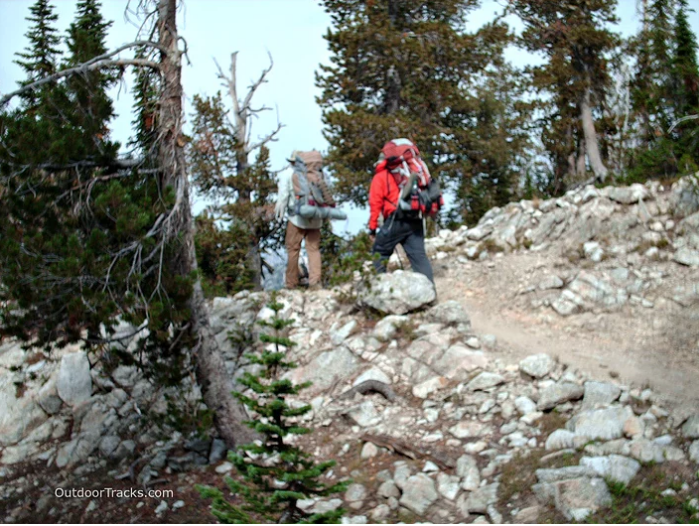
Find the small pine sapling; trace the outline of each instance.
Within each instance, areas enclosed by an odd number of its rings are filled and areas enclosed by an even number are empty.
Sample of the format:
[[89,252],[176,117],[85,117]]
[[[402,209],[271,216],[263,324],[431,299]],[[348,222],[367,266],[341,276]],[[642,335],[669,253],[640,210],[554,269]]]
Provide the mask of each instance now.
[[318,479],[336,463],[332,461],[315,463],[302,449],[284,441],[285,437],[308,434],[312,430],[298,425],[298,418],[312,410],[309,404],[294,409],[287,404],[286,397],[296,395],[312,383],[308,382],[296,385],[288,379],[280,378],[285,371],[295,368],[296,364],[286,359],[286,353],[295,343],[282,334],[294,321],[282,319],[278,312],[283,308],[274,293],[268,306],[274,313],[270,320],[257,322],[262,326],[273,331],[273,335],[262,333],[259,338],[265,346],[261,353],[246,355],[252,364],[259,366],[258,373],[246,372],[239,382],[252,392],[249,396],[237,391],[233,395],[255,414],[254,419],[245,423],[261,436],[260,440],[240,447],[237,453],[230,452],[228,457],[243,478],[243,482],[226,477],[225,481],[233,494],[238,495],[244,502],[239,506],[226,501],[219,488],[197,487],[203,497],[212,499],[212,513],[223,523],[252,523],[255,519],[273,523],[337,523],[345,511],[340,508],[329,512],[309,514],[297,506],[299,500],[339,493],[346,489],[346,481],[328,486]]

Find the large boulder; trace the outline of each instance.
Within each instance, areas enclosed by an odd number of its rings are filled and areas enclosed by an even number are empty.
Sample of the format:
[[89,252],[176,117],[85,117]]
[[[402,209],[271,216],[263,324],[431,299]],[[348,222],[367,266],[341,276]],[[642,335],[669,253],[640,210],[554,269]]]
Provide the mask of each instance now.
[[407,271],[394,271],[396,272],[379,275],[372,281],[370,287],[366,287],[360,292],[358,301],[361,306],[369,307],[383,313],[400,315],[419,309],[428,305],[436,299],[436,292],[433,284],[428,278],[421,274]]
[[690,438],[699,438],[699,412],[689,417],[682,427],[682,432],[685,437]]
[[553,483],[544,483],[536,484],[533,488],[535,493],[542,504],[552,504],[570,521],[582,522],[590,515],[600,509],[612,505],[612,499],[605,481],[600,478],[582,477]]
[[603,190],[610,199],[616,202],[628,205],[633,204],[648,198],[648,190],[642,185],[637,183],[627,187],[608,187]]
[[580,465],[594,470],[598,476],[627,484],[633,479],[640,469],[641,465],[638,461],[621,455],[608,455],[610,456],[588,457],[583,457],[580,462]]
[[307,365],[287,373],[294,381],[299,383],[309,381],[313,384],[311,389],[315,391],[325,389],[331,386],[336,380],[346,378],[354,374],[358,369],[360,365],[358,359],[350,350],[343,346],[340,346],[333,350],[320,353]]
[[629,419],[634,418],[633,410],[628,406],[619,406],[600,409],[583,411],[575,416],[567,422],[566,426],[578,436],[583,436],[590,440],[610,440],[621,438],[624,433],[624,426]]
[[619,387],[613,384],[607,382],[589,381],[584,383],[583,409],[594,409],[598,407],[608,406],[620,397],[621,391]]
[[548,387],[541,392],[539,400],[537,404],[537,409],[544,411],[552,409],[558,405],[568,401],[580,399],[584,393],[583,387],[577,384],[570,382],[559,382]]
[[28,393],[22,395],[17,389],[13,382],[13,374],[3,373],[0,377],[0,410],[0,447],[15,444],[48,419],[46,414],[36,403]]
[[408,478],[403,487],[403,494],[400,500],[400,504],[419,515],[424,515],[431,504],[437,500],[438,496],[434,482],[430,477],[422,473],[420,473]]
[[455,344],[447,349],[443,355],[433,364],[434,369],[448,378],[461,381],[466,379],[469,373],[477,369],[484,369],[487,365],[489,361],[487,357],[483,351],[470,349],[460,344]]
[[58,396],[67,404],[73,406],[85,401],[92,395],[92,380],[90,372],[90,364],[86,354],[83,350],[73,353],[67,354],[62,357],[56,385]]

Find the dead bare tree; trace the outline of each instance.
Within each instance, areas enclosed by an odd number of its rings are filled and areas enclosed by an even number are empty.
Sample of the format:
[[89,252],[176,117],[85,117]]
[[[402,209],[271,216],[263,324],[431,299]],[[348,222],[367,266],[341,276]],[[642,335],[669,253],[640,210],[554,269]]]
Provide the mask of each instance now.
[[[265,136],[258,138],[257,142],[252,142],[252,129],[253,121],[262,111],[269,111],[273,109],[264,105],[258,108],[252,108],[252,100],[257,90],[262,84],[267,82],[267,77],[273,66],[272,56],[268,53],[270,65],[262,71],[259,78],[250,85],[245,96],[241,99],[238,94],[237,71],[237,60],[238,52],[232,52],[228,76],[217,62],[218,75],[230,98],[233,109],[233,121],[229,120],[230,131],[235,138],[235,171],[236,177],[246,177],[250,166],[249,155],[261,147],[277,140],[276,137],[283,126],[278,120],[275,128]],[[253,287],[259,291],[262,287],[262,260],[256,235],[247,254],[247,267],[255,270],[253,277]],[[241,185],[237,192],[238,202],[242,204],[250,203],[251,199],[250,185]],[[259,215],[265,215],[265,210],[260,210]],[[218,174],[224,179],[225,174]]]
[[[189,187],[181,132],[183,120],[182,102],[183,92],[181,80],[181,52],[178,47],[179,38],[177,31],[176,14],[177,0],[160,0],[158,4],[158,32],[161,49],[161,66],[162,88],[160,96],[159,145],[160,167],[166,180],[176,191],[176,212],[166,226],[165,238],[182,234],[181,259],[185,275],[197,268],[194,240],[194,227],[189,200]],[[242,423],[246,416],[243,408],[231,395],[232,385],[226,371],[225,365],[210,325],[208,312],[199,278],[195,283],[190,301],[190,306],[192,330],[197,339],[197,346],[194,350],[197,367],[197,376],[207,406],[215,412],[218,429],[229,447],[250,441],[253,432]]]

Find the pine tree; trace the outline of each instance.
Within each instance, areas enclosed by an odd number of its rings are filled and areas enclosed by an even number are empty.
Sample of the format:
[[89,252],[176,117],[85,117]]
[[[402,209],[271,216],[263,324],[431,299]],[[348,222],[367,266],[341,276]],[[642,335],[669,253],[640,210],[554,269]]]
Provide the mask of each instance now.
[[[678,0],[678,7],[675,22],[675,46],[673,59],[672,80],[675,96],[673,102],[675,119],[679,119],[689,116],[699,114],[699,67],[697,63],[697,43],[696,36],[692,31],[688,21],[688,8],[686,0]],[[677,144],[679,163],[679,170],[683,173],[695,173],[699,168],[699,139],[696,135],[696,124],[689,122],[677,126],[673,139]]]
[[[37,0],[30,8],[31,15],[26,19],[32,25],[25,36],[29,41],[29,46],[25,52],[16,54],[21,58],[15,61],[25,71],[27,78],[24,83],[27,84],[55,73],[57,65],[57,61],[60,51],[58,47],[60,43],[60,38],[54,25],[58,18],[56,14],[50,0]],[[31,96],[36,93],[30,92]]]
[[332,495],[346,490],[346,483],[326,485],[318,479],[334,465],[334,461],[315,462],[311,456],[298,447],[289,443],[288,438],[308,434],[311,430],[298,424],[298,419],[312,410],[310,405],[292,408],[287,401],[288,397],[298,395],[311,382],[295,385],[290,380],[281,378],[285,372],[297,366],[288,359],[288,352],[295,344],[283,333],[295,320],[281,318],[280,312],[284,307],[273,294],[268,306],[274,313],[270,320],[258,322],[274,334],[261,334],[260,339],[265,346],[261,353],[247,355],[250,363],[259,367],[259,373],[246,372],[240,383],[252,392],[249,396],[241,392],[234,392],[234,396],[244,404],[256,417],[246,423],[262,437],[259,443],[253,443],[242,446],[237,453],[229,453],[229,459],[234,463],[244,482],[226,478],[226,482],[232,492],[243,498],[244,504],[236,506],[226,501],[222,492],[216,488],[198,487],[203,497],[212,499],[212,514],[223,523],[252,523],[257,521],[271,523],[337,523],[343,513],[342,509],[321,513],[307,514],[297,506],[298,500]]
[[632,91],[632,99],[635,112],[643,124],[642,135],[644,143],[653,143],[668,127],[671,121],[670,110],[670,100],[672,99],[671,74],[672,59],[671,55],[672,39],[672,30],[671,17],[672,0],[653,0],[644,13],[644,26],[634,43],[637,50],[637,62]]
[[[106,70],[87,71],[80,75],[72,76],[66,80],[68,94],[72,103],[71,120],[81,133],[80,151],[76,152],[76,157],[83,159],[113,159],[118,149],[118,144],[109,142],[109,122],[114,115],[112,102],[107,92],[117,81],[117,73]],[[76,66],[107,52],[105,41],[111,22],[105,22],[100,11],[100,2],[96,0],[80,0],[77,4],[77,15],[75,20],[70,26],[67,39],[69,54],[66,66]]]
[[[599,135],[603,135],[605,130],[596,130],[595,114],[599,123],[606,89],[610,81],[608,70],[608,53],[617,47],[619,39],[607,26],[617,21],[614,14],[615,0],[575,0],[563,3],[553,0],[513,0],[514,8],[526,26],[519,42],[530,51],[543,53],[547,60],[543,66],[532,68],[535,87],[547,91],[552,97],[548,114],[549,124],[555,127],[547,131],[553,138],[551,151],[555,169],[561,171],[567,157],[569,180],[580,175],[579,165],[583,166],[586,158],[597,179],[604,181],[608,173],[600,147]],[[562,136],[567,151],[560,152],[557,146]]]
[[478,80],[479,74],[489,66],[502,64],[502,50],[509,40],[507,27],[499,22],[488,24],[475,33],[466,32],[466,16],[478,6],[478,0],[440,0],[424,3],[414,3],[397,0],[326,0],[322,3],[332,19],[332,27],[325,36],[331,52],[331,66],[322,66],[315,81],[322,92],[317,102],[322,106],[326,137],[329,142],[328,163],[337,181],[336,189],[341,196],[359,205],[365,205],[374,165],[383,144],[392,138],[408,137],[418,145],[433,174],[447,186],[459,187],[463,180],[475,175],[474,160],[481,144],[473,108],[475,98],[471,90]]
[[[190,373],[193,365],[207,406],[215,409],[216,426],[230,448],[250,438],[249,429],[242,425],[243,409],[229,394],[231,382],[209,323],[208,312],[198,277],[182,125],[181,55],[178,51],[177,0],[141,0],[139,7],[146,10],[150,43],[143,46],[140,58],[123,58],[87,65],[83,69],[126,65],[154,69],[141,90],[144,116],[153,109],[157,115],[152,132],[144,135],[150,142],[136,144],[146,158],[95,162],[71,158],[72,146],[64,141],[74,137],[70,117],[61,110],[70,106],[68,97],[45,106],[56,110],[56,118],[38,118],[36,104],[21,103],[17,110],[0,112],[0,180],[5,218],[0,223],[0,279],[0,324],[2,332],[46,348],[81,341],[87,346],[113,342],[114,326],[121,320],[136,326],[136,349],[129,357],[154,375],[161,384]],[[6,101],[19,94],[32,103],[46,94],[65,93],[65,78],[76,74],[76,70],[62,70],[53,77],[57,82],[26,86],[2,98]],[[86,177],[75,179],[82,166],[91,168]],[[97,178],[92,169],[103,170]],[[150,96],[153,85],[157,99]]]
[[453,107],[452,111],[461,112],[472,119],[474,126],[461,141],[470,163],[470,177],[463,177],[456,188],[457,206],[452,209],[451,219],[454,224],[466,222],[474,224],[492,207],[505,205],[513,199],[520,183],[519,179],[531,148],[529,133],[533,105],[524,101],[524,91],[528,86],[517,78],[518,71],[504,63],[500,68],[484,73],[482,80],[473,89],[473,97],[463,100],[462,104]]

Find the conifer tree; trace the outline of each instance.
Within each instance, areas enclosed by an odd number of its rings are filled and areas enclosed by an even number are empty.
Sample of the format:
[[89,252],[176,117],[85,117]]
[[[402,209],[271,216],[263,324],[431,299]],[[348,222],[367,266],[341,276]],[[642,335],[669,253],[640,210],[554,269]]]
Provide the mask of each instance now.
[[470,163],[470,177],[462,177],[456,187],[457,206],[453,208],[450,219],[457,224],[465,222],[475,224],[491,207],[507,205],[517,193],[520,177],[531,150],[530,130],[533,105],[524,101],[524,90],[528,87],[525,82],[518,80],[518,72],[509,64],[502,64],[499,68],[484,73],[479,83],[472,88],[472,97],[464,98],[461,104],[452,107],[452,113],[461,112],[466,119],[469,115],[474,128],[462,131],[463,137],[460,141]]
[[[26,18],[31,25],[29,30],[25,35],[29,41],[26,51],[16,54],[19,58],[15,62],[22,67],[27,76],[25,85],[52,74],[56,71],[58,57],[60,52],[58,48],[60,41],[57,30],[54,25],[59,16],[54,13],[54,7],[49,0],[37,0],[30,8],[30,16]],[[37,94],[36,90],[28,93],[32,98]]]
[[244,482],[227,477],[226,482],[232,492],[243,498],[244,504],[236,506],[226,501],[221,491],[215,488],[198,487],[203,497],[212,499],[212,513],[223,523],[252,523],[257,521],[271,523],[337,523],[343,513],[342,509],[321,513],[308,514],[297,506],[298,500],[327,496],[344,491],[346,483],[327,485],[318,479],[336,463],[332,461],[315,462],[311,455],[289,442],[289,438],[310,433],[310,429],[300,425],[298,419],[312,410],[310,404],[292,408],[287,401],[288,397],[298,395],[311,382],[295,385],[291,380],[282,378],[283,374],[297,366],[288,358],[288,351],[296,344],[283,334],[295,320],[282,318],[279,313],[284,307],[273,294],[268,306],[275,314],[267,321],[259,321],[260,325],[273,332],[261,334],[260,339],[265,346],[260,354],[247,354],[250,363],[259,367],[259,373],[246,372],[240,383],[252,393],[233,392],[235,396],[256,416],[246,423],[262,437],[259,442],[241,446],[237,453],[229,452],[229,459],[234,463]]
[[[138,8],[146,11],[147,39],[123,45],[97,61],[66,68],[0,97],[0,106],[19,95],[24,101],[17,110],[0,112],[0,179],[5,217],[0,223],[0,317],[3,332],[48,349],[56,345],[81,341],[88,345],[113,342],[114,328],[120,319],[133,324],[138,347],[130,359],[150,369],[159,383],[177,381],[193,365],[206,404],[214,411],[217,428],[230,447],[249,438],[250,432],[242,423],[242,407],[227,395],[231,384],[210,324],[197,268],[182,127],[181,53],[177,29],[177,0],[141,0]],[[128,66],[153,70],[140,88],[142,118],[154,111],[155,120],[142,119],[144,142],[135,144],[146,157],[141,159],[89,160],[72,158],[72,146],[61,142],[76,136],[64,108],[70,107],[67,97],[46,107],[56,108],[56,118],[38,118],[34,103],[45,93],[65,93],[66,78],[85,72]],[[113,58],[121,51],[138,48],[137,56]],[[87,174],[73,168],[91,168]]]
[[555,136],[566,138],[568,152],[553,152],[560,167],[562,153],[569,158],[568,164],[574,173],[580,173],[575,167],[580,157],[586,158],[597,179],[604,180],[608,173],[600,147],[599,135],[605,130],[596,130],[595,115],[599,118],[605,91],[610,82],[607,54],[618,45],[618,37],[607,27],[617,21],[614,14],[615,0],[574,0],[563,3],[553,0],[512,0],[512,4],[526,26],[519,42],[530,51],[543,53],[547,60],[543,66],[532,68],[535,85],[540,89],[545,89],[553,98],[548,116],[557,127],[549,132]]
[[643,14],[644,25],[635,42],[637,50],[637,61],[633,84],[632,97],[635,112],[642,124],[642,139],[645,144],[653,143],[666,130],[670,123],[670,101],[672,97],[671,77],[672,61],[671,51],[672,39],[671,9],[673,4],[672,0],[652,0]]
[[[677,120],[690,116],[699,114],[699,67],[697,63],[697,44],[696,35],[692,32],[688,19],[688,6],[686,0],[678,0],[678,7],[675,22],[675,46],[673,60],[672,80],[674,96],[673,102],[674,110],[674,118]],[[699,139],[696,133],[696,124],[691,122],[676,124],[674,139],[677,145],[679,162],[679,170],[683,173],[695,173],[699,168]]]
[[699,78],[697,74],[696,38],[689,25],[687,17],[688,6],[686,0],[652,0],[644,14],[644,27],[636,39],[637,63],[632,92],[632,98],[638,132],[638,141],[628,180],[644,180],[650,177],[669,177],[679,173],[696,172],[697,142],[694,137],[692,122],[679,121],[683,117],[697,113],[697,103]]
[[[66,86],[72,103],[71,120],[82,134],[81,151],[76,152],[76,157],[88,160],[100,158],[108,160],[116,156],[118,144],[109,142],[109,122],[114,115],[112,102],[107,92],[117,81],[117,73],[109,70],[97,70],[70,77],[66,80]],[[105,41],[111,22],[105,22],[100,11],[101,6],[99,0],[80,0],[77,4],[77,15],[75,21],[69,27],[67,40],[69,55],[66,65],[70,67],[84,63],[107,52]]]
[[331,52],[331,66],[321,66],[316,82],[323,92],[318,100],[323,110],[326,137],[329,142],[328,163],[337,181],[336,189],[341,196],[359,205],[365,205],[375,162],[384,143],[395,137],[408,137],[417,144],[431,170],[446,186],[459,187],[464,179],[477,175],[482,142],[474,113],[475,97],[472,90],[482,72],[490,65],[500,66],[502,59],[502,51],[509,39],[507,27],[496,20],[473,33],[467,31],[467,15],[479,6],[478,0],[440,0],[424,3],[395,0],[324,0],[323,5],[332,18],[332,26],[325,36]]

